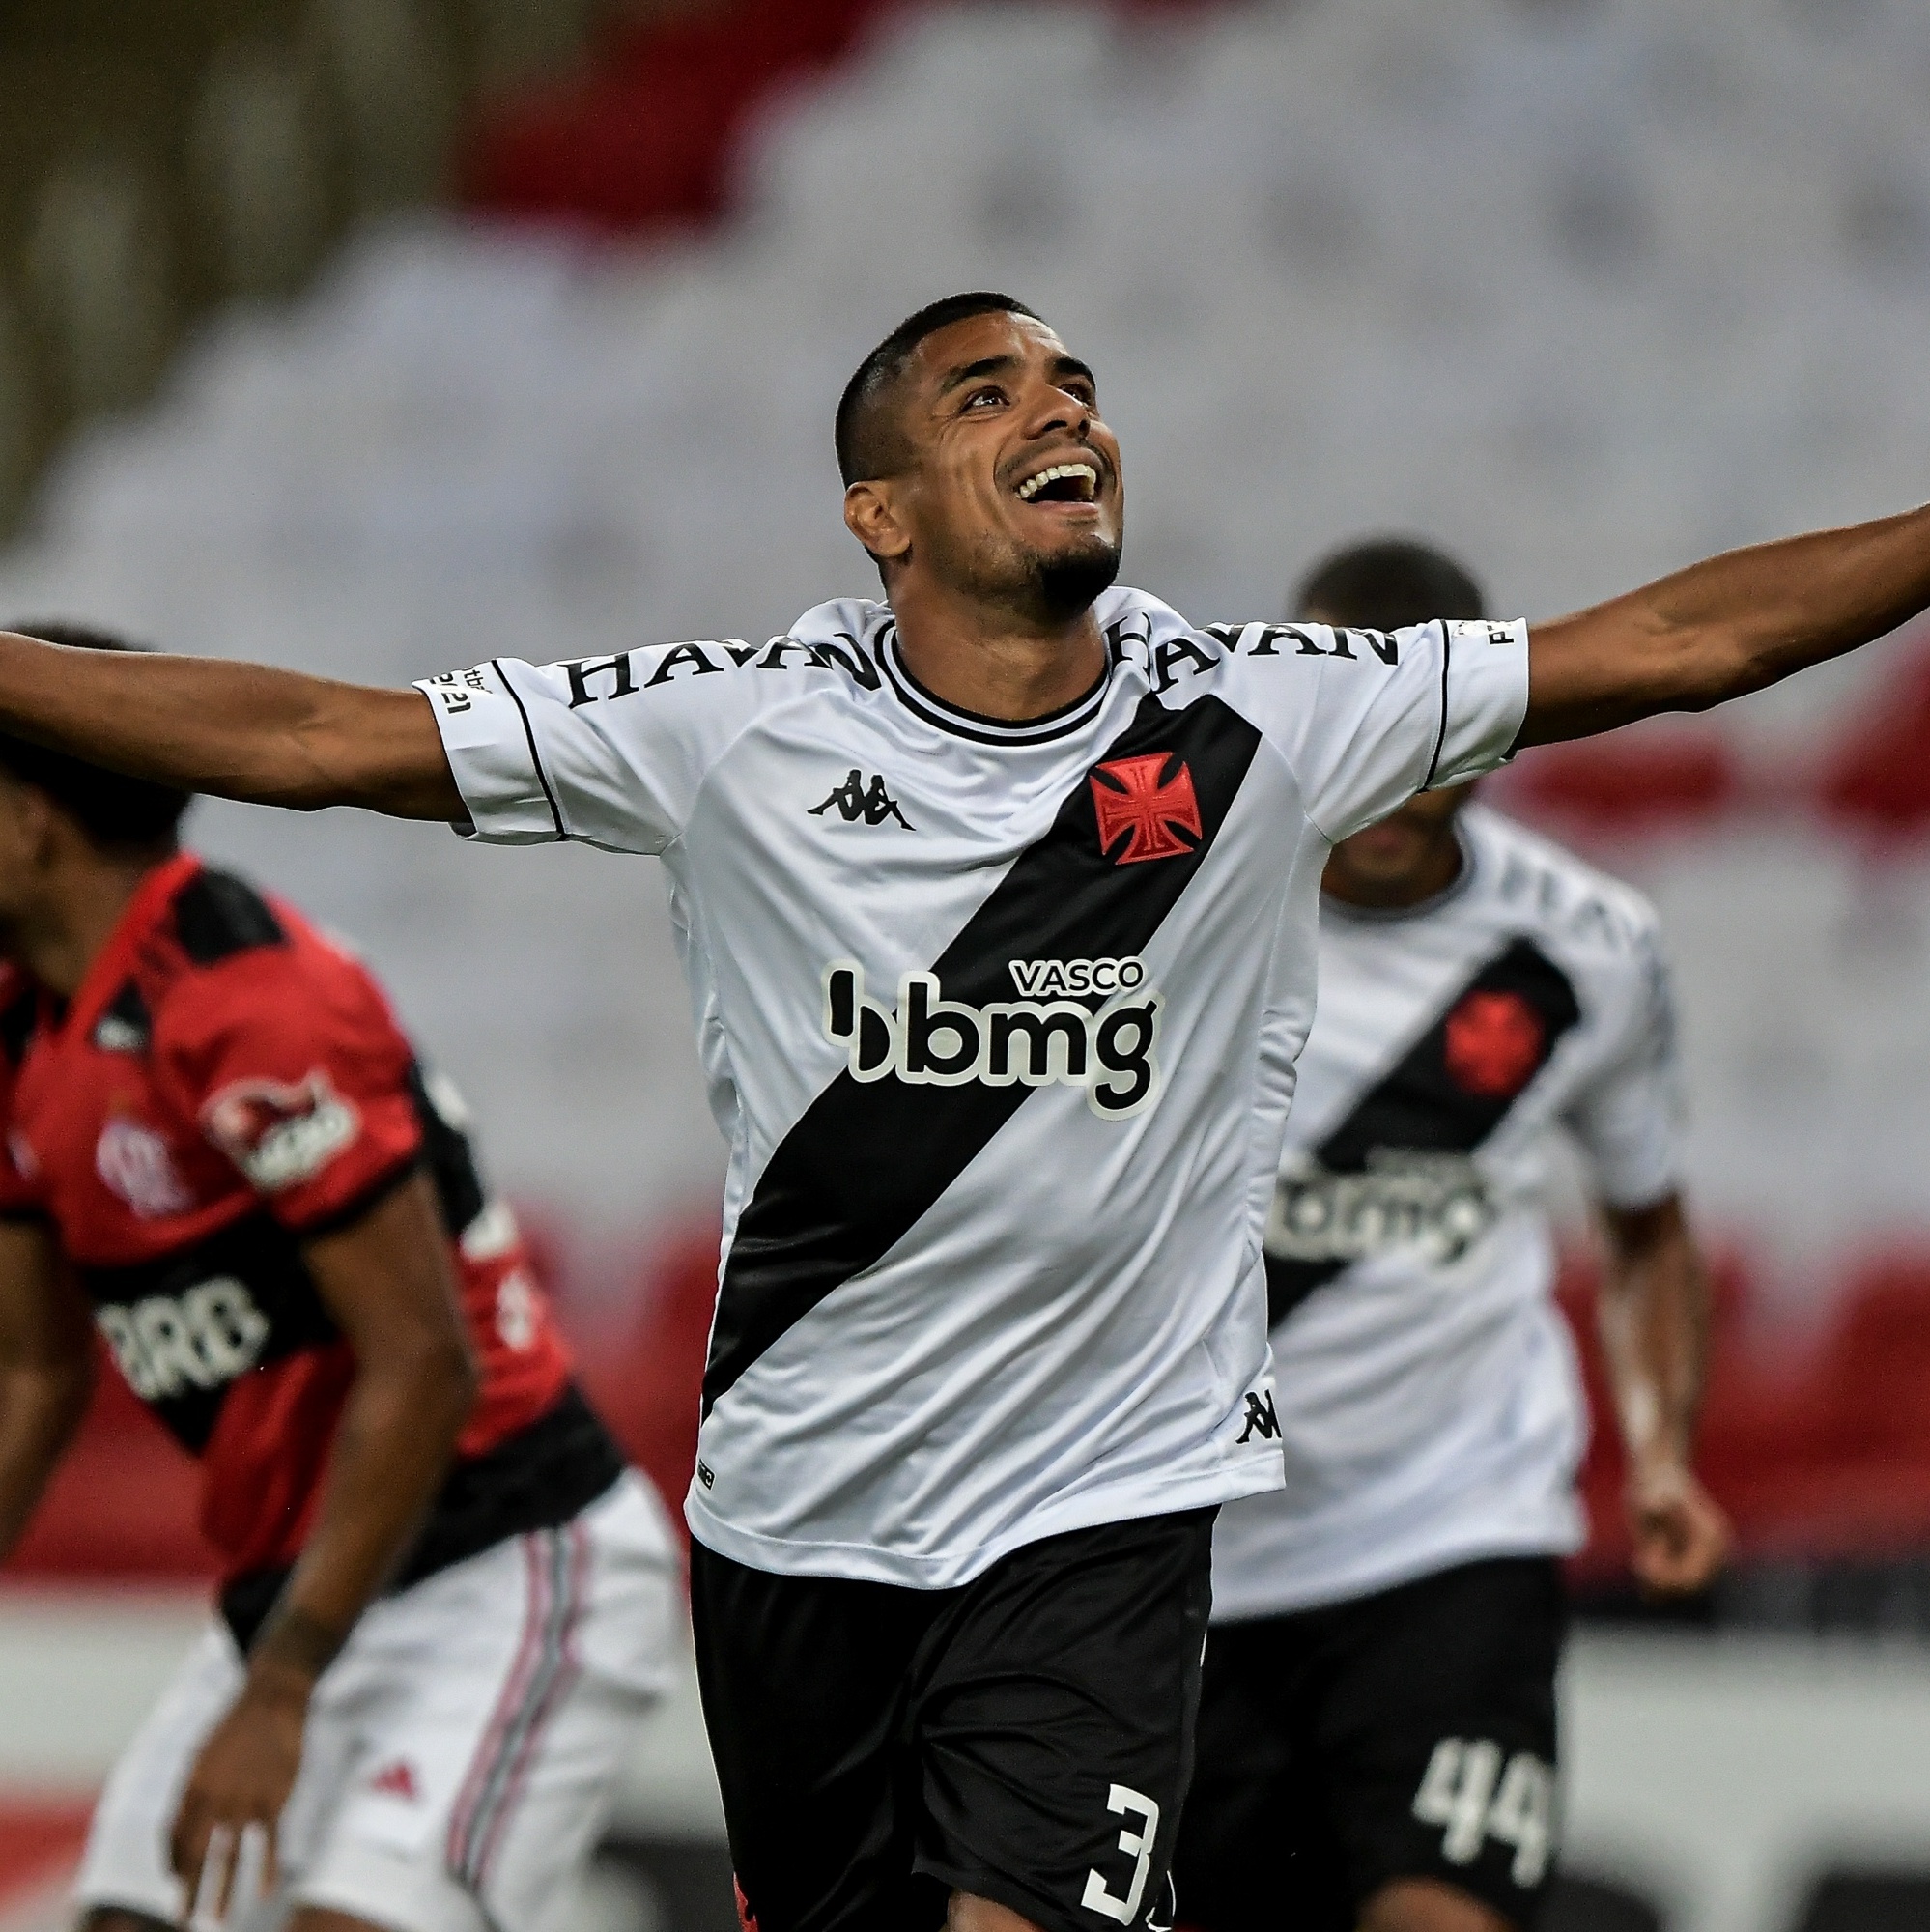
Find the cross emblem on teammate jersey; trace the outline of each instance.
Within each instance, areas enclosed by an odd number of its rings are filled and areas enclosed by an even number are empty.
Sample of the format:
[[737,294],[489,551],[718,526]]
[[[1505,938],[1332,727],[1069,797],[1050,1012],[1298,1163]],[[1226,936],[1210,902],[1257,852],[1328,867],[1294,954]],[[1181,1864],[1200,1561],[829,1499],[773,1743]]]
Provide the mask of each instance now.
[[[1101,852],[1111,857],[1122,835],[1127,840],[1113,862],[1122,865],[1187,855],[1204,836],[1203,823],[1189,767],[1168,753],[1152,753],[1107,762],[1096,767],[1091,777]],[[1179,832],[1190,833],[1193,843],[1179,838]]]

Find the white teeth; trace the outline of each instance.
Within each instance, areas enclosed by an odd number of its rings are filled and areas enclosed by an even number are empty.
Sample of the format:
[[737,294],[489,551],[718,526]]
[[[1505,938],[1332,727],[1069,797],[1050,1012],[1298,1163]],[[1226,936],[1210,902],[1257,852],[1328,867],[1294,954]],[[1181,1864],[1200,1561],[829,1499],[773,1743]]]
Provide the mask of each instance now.
[[1071,477],[1083,478],[1093,493],[1096,493],[1098,477],[1095,468],[1083,463],[1054,465],[1029,478],[1017,488],[1016,494],[1023,501],[1030,501],[1048,484],[1058,479]]

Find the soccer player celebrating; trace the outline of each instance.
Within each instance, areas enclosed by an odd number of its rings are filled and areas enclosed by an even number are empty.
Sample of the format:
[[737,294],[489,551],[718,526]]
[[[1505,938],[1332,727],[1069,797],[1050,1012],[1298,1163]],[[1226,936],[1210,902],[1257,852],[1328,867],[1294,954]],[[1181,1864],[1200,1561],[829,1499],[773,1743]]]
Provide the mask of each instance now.
[[[1336,845],[1322,874],[1319,1013],[1308,1038],[1264,1247],[1287,1489],[1232,1504],[1219,1517],[1196,1779],[1181,1829],[1178,1871],[1183,1919],[1206,1932],[1302,1922],[1319,1932],[1497,1932],[1533,1923],[1554,1846],[1555,1678],[1566,1620],[1557,1558],[1581,1541],[1573,1481],[1585,1435],[1583,1404],[1564,1325],[1552,1303],[1553,1249],[1542,1197],[1548,1140],[1565,1126],[1585,1154],[1606,1236],[1603,1332],[1630,1453],[1629,1507],[1637,1577],[1662,1593],[1702,1588],[1725,1553],[1727,1525],[1689,1467],[1701,1371],[1702,1274],[1681,1206],[1674,1030],[1652,910],[1632,890],[1477,805],[1464,783],[1430,791]],[[1481,619],[1480,593],[1457,564],[1413,543],[1380,542],[1343,552],[1313,574],[1297,607],[1321,625],[1396,634],[1427,614]]]
[[[185,794],[0,735],[0,1553],[18,1537],[85,1406],[96,1324],[132,1389],[204,1466],[202,1523],[223,1565],[219,1612],[114,1771],[96,1814],[78,1884],[87,1932],[154,1932],[234,1903],[237,1924],[312,1932],[531,1932],[587,1853],[669,1656],[677,1565],[662,1512],[579,1395],[510,1213],[483,1192],[454,1092],[417,1063],[369,973],[293,911],[176,847]],[[115,662],[114,639],[67,630],[70,662]],[[260,1878],[230,1897],[238,1868]]]
[[716,1111],[730,1136],[725,1237],[689,1518],[700,1675],[746,1917],[765,1932],[1100,1932],[1169,1918],[1165,1878],[1189,1771],[1216,1506],[1282,1483],[1261,1255],[1298,1051],[1313,1014],[1320,873],[1333,845],[1422,790],[1476,777],[1514,748],[1744,693],[1883,634],[1930,602],[1930,510],[1720,559],[1554,624],[1439,621],[1394,633],[1260,623],[1198,628],[1147,594],[1119,588],[1122,466],[1091,372],[1044,323],[1005,296],[969,295],[921,310],[864,359],[836,416],[846,525],[881,569],[889,601],[818,605],[784,639],[663,644],[543,668],[504,657],[392,693],[226,662],[90,655],[0,636],[0,728],[151,780],[291,807],[355,804],[512,844],[569,838],[665,860]]

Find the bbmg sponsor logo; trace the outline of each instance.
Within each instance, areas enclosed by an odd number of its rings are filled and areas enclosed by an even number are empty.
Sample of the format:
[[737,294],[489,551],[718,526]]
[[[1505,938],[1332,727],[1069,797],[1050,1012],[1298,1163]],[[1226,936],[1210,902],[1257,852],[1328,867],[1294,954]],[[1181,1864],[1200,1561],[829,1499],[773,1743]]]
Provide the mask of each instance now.
[[1285,1260],[1349,1264],[1397,1250],[1410,1250],[1437,1266],[1459,1262],[1495,1224],[1500,1210],[1483,1171],[1466,1155],[1421,1151],[1374,1149],[1362,1173],[1333,1173],[1315,1161],[1282,1174],[1263,1238],[1268,1253]]
[[892,1078],[913,1085],[1068,1086],[1084,1088],[1091,1110],[1101,1119],[1121,1119],[1142,1112],[1157,1099],[1162,1081],[1156,1054],[1162,995],[1146,985],[1146,969],[1138,957],[1008,962],[1018,1000],[973,1006],[946,999],[936,974],[909,972],[900,979],[895,1009],[867,994],[863,967],[850,960],[835,960],[823,971],[824,1029],[827,1037],[846,1048],[851,1078],[866,1083]]

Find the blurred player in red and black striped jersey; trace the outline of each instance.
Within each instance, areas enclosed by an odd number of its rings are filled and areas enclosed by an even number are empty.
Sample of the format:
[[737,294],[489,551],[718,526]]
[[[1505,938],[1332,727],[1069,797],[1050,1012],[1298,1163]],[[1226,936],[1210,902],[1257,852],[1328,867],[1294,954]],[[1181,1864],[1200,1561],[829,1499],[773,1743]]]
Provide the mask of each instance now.
[[[130,1387],[204,1467],[202,1526],[222,1560],[219,1616],[118,1769],[98,1812],[79,1889],[91,1932],[184,1923],[202,1882],[221,1892],[250,1826],[275,1849],[266,1895],[236,1907],[311,1932],[363,1925],[449,1932],[529,1926],[589,1846],[617,1770],[663,1672],[676,1569],[660,1509],[582,1400],[510,1213],[483,1188],[454,1089],[421,1065],[369,972],[291,908],[177,848],[184,795],[0,738],[0,1554],[23,1528],[85,1405],[97,1325]],[[117,649],[99,635],[42,626],[59,641]]]

